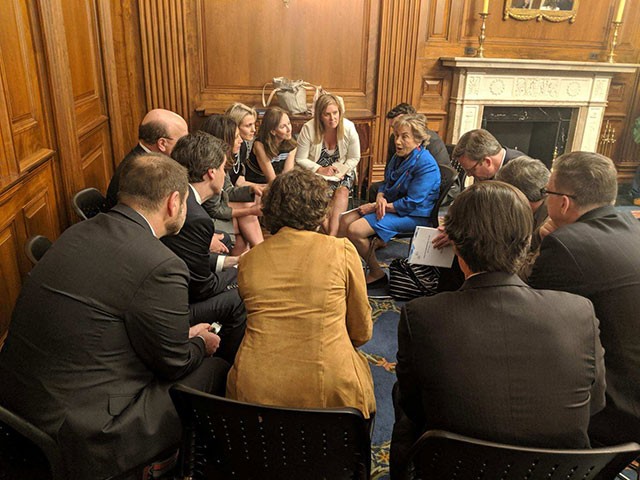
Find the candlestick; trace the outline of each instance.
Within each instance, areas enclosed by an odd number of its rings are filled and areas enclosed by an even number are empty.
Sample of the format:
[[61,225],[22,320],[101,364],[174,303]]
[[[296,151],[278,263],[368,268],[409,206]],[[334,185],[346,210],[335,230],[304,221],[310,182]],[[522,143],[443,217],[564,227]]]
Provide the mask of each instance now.
[[621,21],[613,21],[612,23],[614,27],[613,31],[613,35],[611,43],[611,47],[610,51],[608,55],[608,62],[610,63],[614,63],[614,58],[615,54],[614,52],[617,45],[617,40],[619,28],[622,23]]
[[[488,13],[489,4],[489,0],[484,0],[483,4],[483,8],[481,13],[486,14]],[[623,2],[626,0],[620,0]]]
[[[483,12],[479,14],[482,19],[482,23],[479,37],[479,46],[475,57],[483,58],[484,56],[483,51],[484,53],[484,42],[486,38],[485,34],[486,26],[486,19],[489,14],[487,12]],[[488,3],[488,0],[485,0],[485,4]]]
[[616,14],[615,21],[616,22],[621,23],[626,0],[620,0]]

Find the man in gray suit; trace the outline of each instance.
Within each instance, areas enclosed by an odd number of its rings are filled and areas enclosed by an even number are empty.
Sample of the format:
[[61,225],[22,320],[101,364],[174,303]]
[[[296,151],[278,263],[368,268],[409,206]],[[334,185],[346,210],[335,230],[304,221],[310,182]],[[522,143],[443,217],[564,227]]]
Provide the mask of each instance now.
[[414,300],[402,309],[398,332],[397,383],[394,392],[396,419],[391,446],[392,478],[402,471],[410,445],[426,430],[441,429],[486,440],[533,447],[564,448],[584,448],[590,446],[587,432],[590,416],[604,407],[604,367],[597,320],[591,302],[581,297],[563,292],[535,290],[527,286],[515,273],[527,254],[532,230],[532,212],[524,195],[514,187],[501,182],[478,182],[464,190],[449,209],[445,224],[466,280],[460,290]]
[[605,349],[607,407],[592,420],[589,433],[595,443],[616,444],[628,441],[640,441],[640,343],[638,339],[640,326],[640,223],[628,213],[618,212],[613,205],[617,196],[617,174],[613,161],[599,154],[588,152],[572,152],[556,158],[546,191],[549,220],[540,228],[543,239],[539,256],[533,267],[529,282],[533,287],[567,291],[584,296],[592,301],[600,323],[602,344]]
[[174,161],[159,154],[143,154],[132,159],[122,171],[118,204],[112,210],[68,228],[34,268],[25,283],[14,310],[7,340],[0,355],[0,403],[50,434],[60,447],[70,479],[104,478],[124,472],[158,455],[179,442],[181,427],[168,393],[169,387],[176,381],[210,392],[223,392],[228,364],[220,358],[209,358],[217,349],[220,340],[204,323],[189,328],[188,271],[183,261],[160,242],[159,238],[177,233],[185,221],[188,181],[186,171]]

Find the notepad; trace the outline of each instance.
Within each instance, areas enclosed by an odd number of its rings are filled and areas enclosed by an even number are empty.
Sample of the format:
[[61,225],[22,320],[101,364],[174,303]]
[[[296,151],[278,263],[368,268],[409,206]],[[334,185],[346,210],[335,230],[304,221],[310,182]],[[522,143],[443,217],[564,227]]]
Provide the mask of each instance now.
[[452,246],[448,246],[441,249],[436,249],[432,243],[433,239],[441,233],[437,228],[425,227],[418,226],[415,230],[410,251],[408,258],[409,263],[449,268],[453,265],[454,251]]

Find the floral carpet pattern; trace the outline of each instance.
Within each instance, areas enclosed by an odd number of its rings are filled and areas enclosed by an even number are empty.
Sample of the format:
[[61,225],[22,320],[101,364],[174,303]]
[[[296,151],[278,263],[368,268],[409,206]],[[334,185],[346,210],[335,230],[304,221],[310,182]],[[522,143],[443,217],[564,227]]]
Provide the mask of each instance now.
[[[375,424],[372,441],[372,457],[371,480],[384,480],[389,478],[389,452],[392,428],[394,421],[394,414],[391,391],[396,380],[395,371],[397,347],[397,326],[402,302],[397,302],[388,296],[388,291],[384,288],[370,292],[369,301],[372,307],[373,333],[372,339],[361,348],[370,365],[374,382],[374,388],[377,405]],[[393,258],[406,256],[408,252],[408,239],[393,240],[384,248],[377,252],[382,266],[386,267]]]

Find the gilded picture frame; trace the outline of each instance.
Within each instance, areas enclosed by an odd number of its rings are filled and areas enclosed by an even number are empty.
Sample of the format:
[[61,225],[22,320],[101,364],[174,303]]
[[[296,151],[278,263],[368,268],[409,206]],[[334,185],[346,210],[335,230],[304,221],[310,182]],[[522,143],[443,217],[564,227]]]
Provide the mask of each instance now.
[[504,15],[504,20],[511,18],[524,21],[536,19],[538,21],[546,20],[552,22],[561,22],[565,21],[574,22],[577,14],[579,0],[505,0]]

